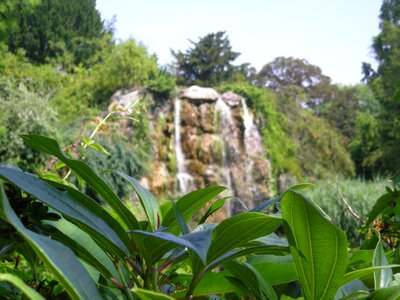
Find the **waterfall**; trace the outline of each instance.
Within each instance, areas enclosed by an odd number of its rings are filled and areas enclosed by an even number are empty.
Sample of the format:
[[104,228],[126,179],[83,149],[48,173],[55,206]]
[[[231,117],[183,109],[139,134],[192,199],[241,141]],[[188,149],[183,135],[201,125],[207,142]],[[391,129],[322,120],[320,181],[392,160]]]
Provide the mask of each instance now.
[[253,185],[253,178],[252,171],[253,173],[254,160],[264,156],[263,147],[261,137],[253,121],[253,119],[246,104],[246,99],[242,98],[243,119],[244,129],[245,127],[244,136],[244,145],[246,157],[246,182],[251,190],[254,196],[256,196],[256,191]]
[[181,194],[186,194],[192,186],[193,180],[192,176],[186,171],[185,162],[185,157],[181,145],[181,125],[180,127],[181,120],[180,116],[181,102],[179,98],[175,98],[174,116],[175,138],[175,148],[177,165],[177,169],[178,191]]
[[[232,181],[231,176],[230,165],[235,155],[235,148],[233,144],[235,139],[237,136],[235,129],[235,126],[229,106],[220,97],[216,102],[215,109],[214,122],[222,139],[222,167],[226,186],[229,190],[230,195],[234,195],[234,190],[232,186]],[[226,205],[227,213],[228,217],[231,216],[231,207],[230,200],[227,200]]]

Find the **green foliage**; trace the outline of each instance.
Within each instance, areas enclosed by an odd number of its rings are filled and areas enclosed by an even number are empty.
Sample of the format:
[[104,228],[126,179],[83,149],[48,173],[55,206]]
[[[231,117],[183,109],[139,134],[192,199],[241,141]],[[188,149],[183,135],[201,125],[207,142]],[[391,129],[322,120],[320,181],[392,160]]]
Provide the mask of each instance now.
[[189,40],[194,47],[188,49],[185,54],[180,51],[176,52],[172,50],[170,51],[176,60],[177,80],[178,84],[190,85],[195,84],[205,86],[215,86],[231,79],[235,71],[235,67],[231,63],[241,54],[232,50],[228,36],[225,36],[225,32],[221,32],[207,34],[206,36],[200,38],[197,43]]
[[[1,108],[0,117],[0,163],[13,162],[24,165],[26,168],[28,162],[38,164],[44,161],[43,156],[37,155],[29,148],[24,145],[20,135],[26,133],[38,133],[57,136],[56,127],[53,125],[57,123],[57,113],[49,105],[49,95],[41,95],[37,93],[29,91],[25,85],[11,80],[4,77],[0,77],[0,104]],[[36,165],[29,164],[30,168]]]
[[146,89],[149,93],[153,95],[156,104],[161,104],[171,97],[175,89],[175,79],[164,69],[160,69],[156,74],[152,73],[149,75],[149,79],[146,83]]
[[310,109],[315,109],[324,102],[331,100],[332,87],[330,78],[323,74],[320,68],[311,64],[304,59],[300,59],[289,57],[277,57],[271,62],[265,65],[256,76],[256,85],[260,87],[266,87],[275,92],[278,93],[284,92],[289,86],[296,86],[302,90],[307,96],[307,100],[305,103]]
[[[40,136],[24,136],[30,146],[46,153],[54,155],[90,185],[110,207],[105,208],[73,187],[58,182],[42,179],[17,169],[0,167],[0,178],[7,184],[1,183],[0,207],[2,249],[0,256],[23,255],[32,265],[32,255],[37,255],[71,298],[109,299],[117,297],[123,299],[165,299],[188,298],[216,294],[227,297],[256,297],[260,299],[277,299],[295,295],[310,299],[334,299],[335,295],[346,297],[355,292],[360,293],[360,287],[343,289],[353,280],[375,275],[379,283],[372,287],[371,292],[392,295],[397,294],[391,287],[393,262],[393,253],[386,253],[381,242],[373,246],[375,257],[364,256],[356,261],[347,252],[347,242],[345,234],[329,221],[315,205],[298,191],[311,185],[305,184],[294,187],[261,205],[264,208],[275,203],[281,214],[269,215],[259,212],[245,212],[226,219],[218,224],[203,224],[196,226],[192,218],[193,214],[226,188],[216,186],[194,191],[171,203],[167,202],[160,206],[154,197],[133,178],[119,172],[134,188],[144,212],[144,219],[139,221],[110,188],[89,166],[80,161],[69,158],[61,151],[56,141]],[[23,214],[15,208],[26,200],[17,195],[28,195],[43,207],[49,207],[63,218],[56,221],[39,223],[37,227],[28,230]],[[22,283],[23,277],[17,273],[7,278],[29,293],[29,282]],[[283,224],[288,241],[273,233]],[[14,246],[16,242],[29,245],[31,255]],[[370,291],[367,286],[361,284],[361,292],[367,295]],[[390,195],[398,201],[398,190],[391,190]],[[271,272],[265,272],[266,265],[280,276],[272,276]],[[222,265],[225,270],[211,272]],[[14,234],[4,235],[5,229]],[[196,227],[192,230],[188,224]]]
[[372,47],[375,58],[378,63],[377,70],[373,70],[370,65],[364,63],[363,70],[366,80],[374,90],[375,94],[381,105],[381,110],[377,117],[379,132],[379,138],[374,142],[375,146],[370,151],[368,160],[373,163],[374,173],[382,173],[387,172],[394,173],[399,170],[400,164],[399,154],[400,128],[400,123],[399,119],[400,111],[400,104],[398,92],[400,84],[400,80],[398,75],[400,71],[400,46],[399,42],[400,38],[400,2],[397,0],[386,0],[382,2],[380,17],[380,33],[374,37]]
[[132,39],[116,46],[108,53],[104,56],[104,61],[93,67],[92,71],[94,76],[91,84],[93,89],[93,96],[91,104],[101,104],[104,106],[115,91],[119,89],[126,90],[136,86],[144,86],[150,77],[151,74],[157,74],[158,72],[157,66],[155,58],[149,56],[145,47]]
[[86,64],[89,58],[95,54],[99,47],[97,43],[103,36],[105,32],[104,25],[97,10],[95,1],[89,0],[73,0],[68,2],[59,0],[41,0],[38,5],[33,6],[27,1],[16,1],[14,10],[19,12],[14,14],[14,26],[7,29],[10,31],[7,43],[10,50],[15,53],[20,49],[23,49],[30,60],[36,63],[45,63],[52,59],[59,57],[63,57],[64,63],[61,67],[67,67],[69,60],[73,65]]
[[360,216],[366,216],[373,206],[376,200],[377,196],[384,192],[386,184],[385,180],[379,179],[372,181],[366,181],[359,179],[328,179],[330,178],[317,182],[317,188],[308,194],[312,200],[316,203],[331,217],[333,222],[340,228],[346,232],[349,242],[353,246],[359,246],[364,239],[364,235],[354,229],[360,226],[359,222],[350,213],[343,202],[339,194],[339,191],[356,213]]
[[[90,165],[95,166],[95,170],[99,172],[103,170],[117,170],[126,174],[132,177],[138,178],[149,170],[151,155],[151,147],[150,140],[148,136],[148,127],[146,114],[143,111],[138,115],[139,123],[134,122],[130,124],[130,129],[121,127],[120,124],[108,125],[108,132],[98,134],[96,138],[96,143],[102,145],[110,154],[109,156],[94,149],[88,149],[84,160]],[[120,197],[127,194],[129,189],[121,177],[113,173],[106,173],[104,176],[105,180],[109,183]],[[131,132],[126,132],[128,130]]]

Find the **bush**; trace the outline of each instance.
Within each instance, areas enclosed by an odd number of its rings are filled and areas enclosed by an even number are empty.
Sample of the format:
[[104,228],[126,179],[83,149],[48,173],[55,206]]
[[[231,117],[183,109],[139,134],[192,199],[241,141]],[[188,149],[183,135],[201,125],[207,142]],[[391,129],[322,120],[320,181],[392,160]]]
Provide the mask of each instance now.
[[44,157],[35,153],[29,148],[25,146],[20,135],[31,133],[51,135],[57,137],[57,115],[54,109],[49,106],[49,95],[40,95],[34,92],[29,91],[24,84],[14,81],[0,76],[0,163],[12,162],[23,165],[25,167],[29,166],[37,168],[40,164],[44,162]]
[[155,57],[151,57],[149,56],[145,47],[131,39],[121,44],[114,47],[110,53],[106,54],[102,63],[100,63],[93,67],[94,82],[93,82],[95,90],[91,104],[94,105],[99,104],[104,106],[115,91],[119,89],[129,89],[135,86],[144,86],[149,78],[150,74],[157,74],[157,66]]

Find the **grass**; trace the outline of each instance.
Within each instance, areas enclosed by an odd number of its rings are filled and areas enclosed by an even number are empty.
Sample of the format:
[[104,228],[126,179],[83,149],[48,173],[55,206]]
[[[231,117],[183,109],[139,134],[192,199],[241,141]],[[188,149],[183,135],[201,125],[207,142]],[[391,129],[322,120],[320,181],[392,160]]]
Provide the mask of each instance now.
[[344,204],[339,195],[339,190],[352,208],[358,215],[365,219],[367,215],[379,197],[385,193],[385,187],[390,185],[387,180],[380,178],[371,181],[367,181],[360,179],[348,179],[336,178],[334,179],[322,180],[316,183],[318,188],[307,192],[307,196],[320,206],[332,220],[333,223],[346,232],[350,245],[355,247],[359,246],[364,238],[363,234],[357,230],[361,224],[349,211]]

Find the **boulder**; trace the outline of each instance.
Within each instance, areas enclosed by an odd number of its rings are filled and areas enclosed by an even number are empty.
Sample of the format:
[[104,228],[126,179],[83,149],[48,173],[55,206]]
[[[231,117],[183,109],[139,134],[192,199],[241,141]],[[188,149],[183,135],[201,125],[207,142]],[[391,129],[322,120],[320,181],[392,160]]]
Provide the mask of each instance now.
[[183,132],[181,141],[182,145],[182,150],[184,154],[187,159],[196,159],[198,150],[199,138],[197,135],[197,127],[185,126],[183,128]]
[[209,133],[214,133],[215,131],[214,116],[214,107],[207,103],[204,103],[199,106],[200,118],[200,126],[203,131]]
[[220,96],[215,90],[211,88],[207,88],[196,86],[192,86],[182,91],[180,95],[180,98],[198,101],[208,101],[212,102],[216,101],[219,97]]
[[186,101],[184,101],[182,102],[181,115],[182,121],[184,125],[193,126],[197,126],[197,122],[196,111],[192,104]]
[[235,107],[239,105],[241,103],[242,97],[239,95],[233,92],[229,91],[222,94],[222,98],[227,105],[231,107]]
[[111,97],[111,103],[108,108],[109,113],[110,112],[114,110],[120,111],[119,112],[121,116],[128,116],[132,114],[133,110],[131,106],[137,101],[139,101],[142,96],[142,95],[139,90],[135,90],[125,93],[123,91],[119,90]]

